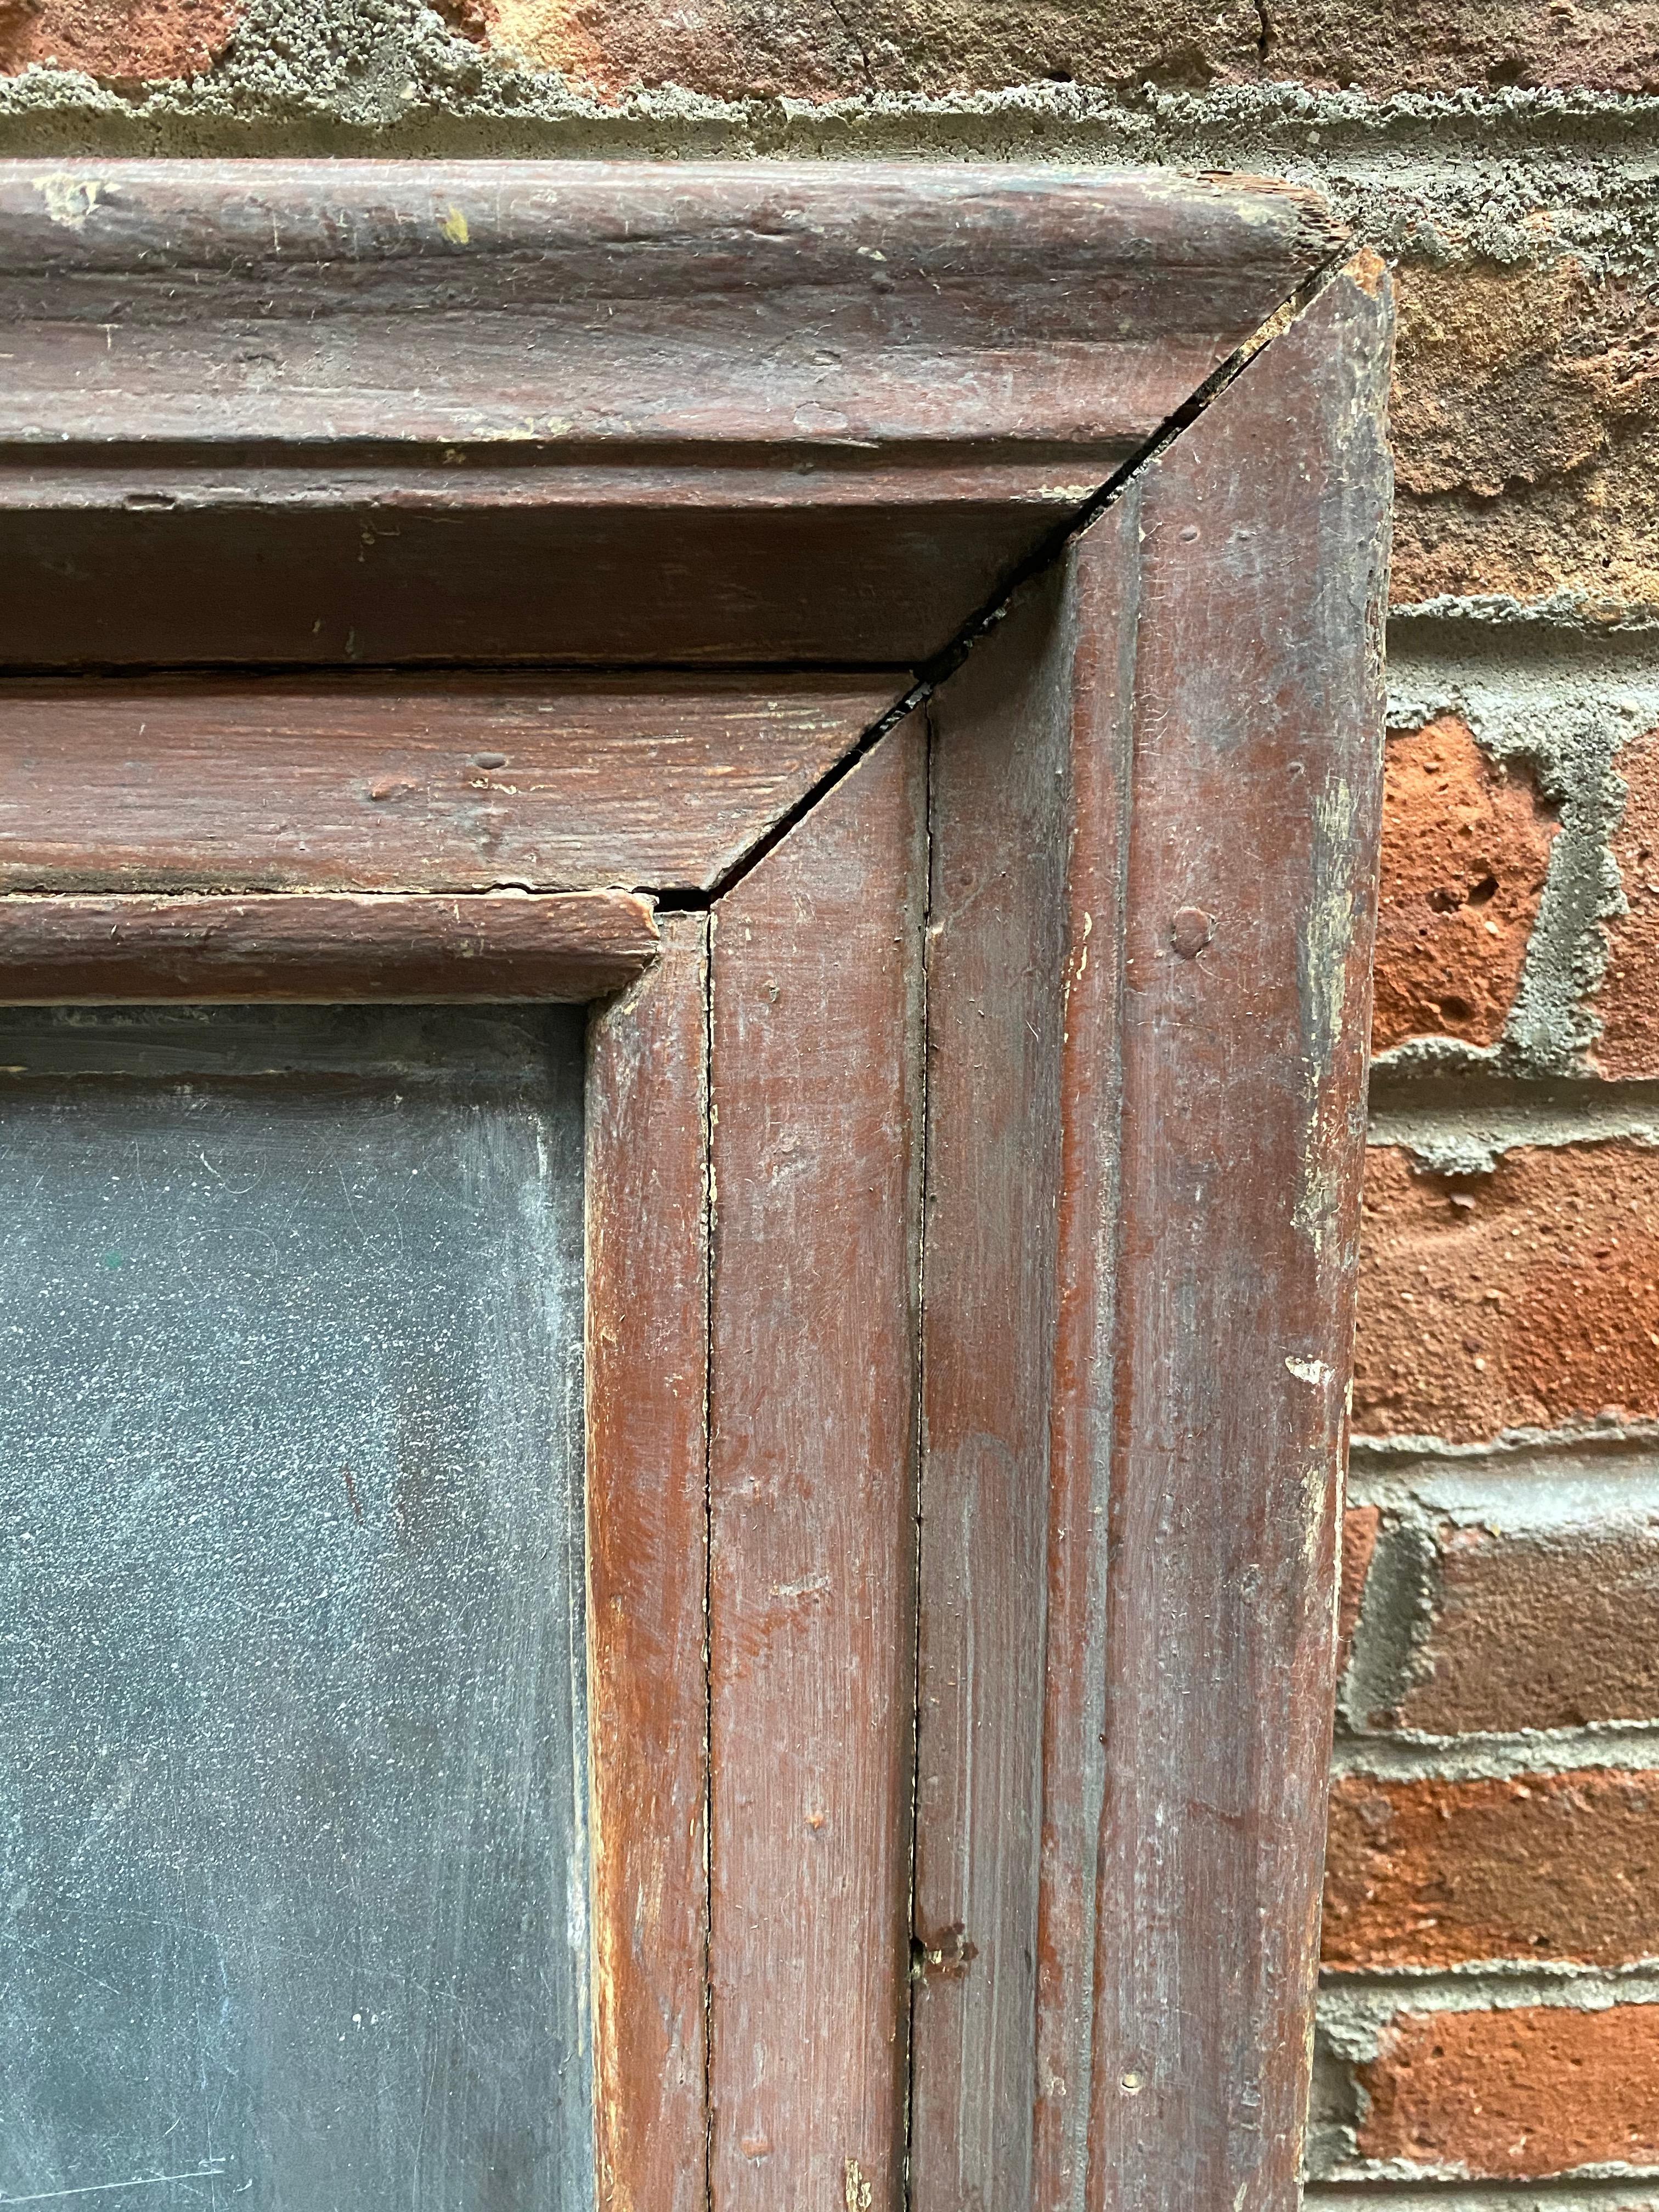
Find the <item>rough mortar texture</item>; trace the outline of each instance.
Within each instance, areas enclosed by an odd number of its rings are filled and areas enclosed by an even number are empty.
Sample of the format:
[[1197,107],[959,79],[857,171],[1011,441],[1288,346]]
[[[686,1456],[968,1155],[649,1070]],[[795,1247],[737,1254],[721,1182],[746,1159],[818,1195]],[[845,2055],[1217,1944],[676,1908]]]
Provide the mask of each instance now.
[[633,0],[459,0],[457,19],[497,49],[538,67],[577,72],[611,92],[671,82],[726,98],[757,91],[815,99],[860,93],[985,90],[1042,79],[1111,85],[1154,82],[1200,87],[1218,79],[1279,78],[1376,91],[1445,91],[1471,84],[1598,88],[1638,93],[1659,89],[1659,29],[1634,0],[1566,11],[1546,0],[1394,9],[1381,19],[1358,0],[1274,0],[1271,8],[1218,0],[1102,8],[1086,0],[1049,0],[1032,7],[1006,0],[841,0],[834,6],[803,0],[779,8],[729,0],[672,15]]
[[1382,1052],[1413,1036],[1437,1033],[1488,1047],[1500,1042],[1514,1002],[1545,885],[1556,823],[1542,806],[1524,764],[1494,763],[1483,754],[1466,725],[1449,715],[1395,738],[1389,746],[1374,1001],[1373,1050]]
[[1322,1941],[1326,1965],[1346,1970],[1446,1969],[1482,1960],[1570,1960],[1613,1966],[1659,1955],[1659,1775],[1590,1771],[1453,1782],[1349,1776],[1334,1784],[1330,1808]]
[[1506,1152],[1489,1176],[1452,1177],[1419,1172],[1406,1152],[1375,1146],[1369,1154],[1353,1413],[1359,1429],[1474,1441],[1518,1426],[1557,1427],[1607,1408],[1638,1415],[1659,1413],[1659,1152],[1612,1142]]
[[1346,1672],[1381,1524],[1381,1510],[1376,1506],[1353,1506],[1344,1511],[1339,1601],[1339,1672]]
[[[1450,94],[1468,87],[1650,94],[1659,90],[1659,32],[1640,0],[1590,0],[1569,10],[1557,0],[1451,0],[1451,5],[1405,4],[1382,15],[1353,0],[1137,0],[1108,9],[1083,0],[711,0],[694,9],[663,10],[639,0],[437,0],[448,25],[510,67],[572,80],[604,101],[666,88],[726,102],[762,98],[821,102],[879,95],[983,94],[1043,82],[1116,88],[1155,84],[1200,90],[1216,82],[1289,82],[1376,94]],[[118,12],[112,0],[6,0],[9,15],[26,17],[36,4],[60,18],[43,53],[106,75],[103,19]],[[176,76],[177,49],[139,21],[123,49],[149,78]],[[141,5],[130,11],[141,20],[164,11]]]

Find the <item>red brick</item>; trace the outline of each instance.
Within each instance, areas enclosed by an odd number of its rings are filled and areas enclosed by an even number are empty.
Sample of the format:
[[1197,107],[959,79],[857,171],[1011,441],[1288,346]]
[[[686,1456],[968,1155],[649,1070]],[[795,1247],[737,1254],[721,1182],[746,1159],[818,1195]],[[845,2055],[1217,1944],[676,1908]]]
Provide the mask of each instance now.
[[1339,1605],[1339,1672],[1346,1669],[1359,1616],[1365,1584],[1380,1530],[1381,1513],[1376,1507],[1352,1507],[1344,1510]]
[[1322,85],[1356,86],[1376,93],[1450,90],[1462,86],[1504,84],[1639,90],[1659,88],[1659,29],[1645,0],[1613,0],[1613,4],[1565,5],[1559,0],[1454,0],[1449,7],[1428,0],[1395,0],[1385,9],[1364,0],[1269,0],[1266,74]]
[[1449,715],[1391,741],[1388,749],[1372,1045],[1379,1053],[1418,1035],[1439,1034],[1482,1046],[1500,1041],[1518,984],[1543,890],[1557,824],[1541,807],[1530,779],[1489,761],[1464,723]]
[[1581,595],[1595,612],[1659,603],[1659,476],[1650,456],[1659,416],[1659,300],[1638,284],[1595,277],[1575,258],[1517,267],[1403,265],[1396,278],[1400,321],[1391,417],[1398,471],[1392,591],[1396,604],[1449,593],[1508,593],[1525,600],[1565,590]]
[[496,48],[543,67],[580,76],[608,94],[670,83],[714,96],[789,95],[811,100],[891,91],[938,93],[986,89],[1060,76],[1104,86],[1153,79],[1197,88],[1227,73],[1253,74],[1259,64],[1260,20],[1252,0],[1133,0],[1104,9],[1086,0],[709,0],[696,9],[665,10],[645,0],[451,0],[461,21],[482,19],[483,33]]
[[1628,1143],[1517,1148],[1501,1157],[1490,1176],[1453,1180],[1416,1172],[1404,1151],[1375,1146],[1367,1158],[1354,1406],[1357,1426],[1373,1434],[1424,1433],[1469,1443],[1515,1426],[1567,1426],[1614,1407],[1633,1416],[1659,1414],[1659,1152]]
[[119,82],[164,80],[202,73],[219,58],[245,9],[246,0],[0,0],[0,71],[16,71],[33,63],[51,63]]
[[1431,1581],[1431,1610],[1415,1674],[1393,1717],[1398,1725],[1436,1735],[1559,1728],[1659,1718],[1659,1523],[1632,1518],[1530,1528],[1444,1528]]
[[1322,1936],[1326,1963],[1346,1969],[1446,1968],[1480,1960],[1531,1959],[1617,1966],[1659,1954],[1659,1774],[1591,1771],[1459,1782],[1343,1778],[1332,1792]]
[[1569,10],[1555,0],[1408,0],[1382,13],[1363,0],[1273,0],[1264,14],[1251,0],[1127,0],[1109,8],[1088,0],[708,0],[696,9],[666,10],[642,0],[444,0],[445,12],[462,28],[533,66],[577,76],[608,93],[669,83],[720,97],[760,94],[821,99],[884,92],[961,93],[1060,78],[1102,87],[1153,81],[1176,86],[1291,79],[1383,92],[1520,83],[1638,91],[1659,88],[1659,37],[1644,0],[1601,0]]
[[1651,1079],[1659,1075],[1659,729],[1623,749],[1616,763],[1627,785],[1627,801],[1612,845],[1629,912],[1609,924],[1610,957],[1596,1007],[1603,1026],[1595,1060],[1602,1074],[1616,1079]]
[[1358,2072],[1371,2104],[1358,2133],[1363,2155],[1495,2178],[1541,2178],[1597,2163],[1659,2164],[1659,2006],[1625,2005],[1595,2012],[1557,2006],[1403,2016],[1386,2031],[1377,2060]]

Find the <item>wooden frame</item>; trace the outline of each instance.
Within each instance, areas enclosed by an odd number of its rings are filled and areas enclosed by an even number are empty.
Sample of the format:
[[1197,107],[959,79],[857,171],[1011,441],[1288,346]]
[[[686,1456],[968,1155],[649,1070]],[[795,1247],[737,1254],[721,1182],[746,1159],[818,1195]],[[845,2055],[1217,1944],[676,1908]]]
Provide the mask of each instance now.
[[500,164],[0,164],[0,304],[15,365],[0,401],[0,662],[1,997],[592,997],[587,1111],[590,1671],[599,2200],[635,2212],[769,2206],[1289,2210],[1306,2106],[1378,804],[1387,287],[1308,196],[1274,186],[1091,173]]

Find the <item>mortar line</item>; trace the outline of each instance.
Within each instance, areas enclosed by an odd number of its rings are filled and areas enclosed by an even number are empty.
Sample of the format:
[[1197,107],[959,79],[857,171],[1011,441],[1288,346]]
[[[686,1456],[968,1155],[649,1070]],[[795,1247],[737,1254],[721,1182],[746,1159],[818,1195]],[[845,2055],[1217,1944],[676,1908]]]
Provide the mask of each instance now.
[[1382,2176],[1360,2179],[1310,2181],[1304,2185],[1304,2201],[1308,2207],[1348,2205],[1374,2202],[1389,2205],[1394,2212],[1415,2212],[1419,2206],[1438,2212],[1592,2212],[1592,2208],[1617,2207],[1619,2212],[1634,2212],[1628,2179],[1613,2178],[1530,2181],[1423,2179]]
[[1350,1470],[1363,1470],[1378,1478],[1391,1472],[1404,1484],[1417,1471],[1444,1473],[1451,1469],[1523,1474],[1547,1461],[1595,1462],[1659,1452],[1659,1423],[1638,1420],[1603,1427],[1553,1431],[1513,1431],[1472,1443],[1450,1443],[1430,1435],[1373,1436],[1356,1433],[1350,1440]]
[[1646,1960],[1625,1968],[1525,1960],[1481,1960],[1459,1969],[1351,1971],[1322,1968],[1317,2003],[1320,2021],[1328,2029],[1340,2030],[1346,2024],[1380,2030],[1401,2014],[1453,2014],[1542,2008],[1598,2012],[1631,2006],[1659,2006],[1659,1963]]
[[1659,1772],[1659,1723],[1647,1722],[1609,1723],[1564,1729],[1505,1731],[1438,1737],[1402,1733],[1400,1736],[1340,1735],[1335,1742],[1330,1767],[1334,1778],[1404,1781],[1429,1780],[1449,1782],[1559,1776],[1583,1771]]

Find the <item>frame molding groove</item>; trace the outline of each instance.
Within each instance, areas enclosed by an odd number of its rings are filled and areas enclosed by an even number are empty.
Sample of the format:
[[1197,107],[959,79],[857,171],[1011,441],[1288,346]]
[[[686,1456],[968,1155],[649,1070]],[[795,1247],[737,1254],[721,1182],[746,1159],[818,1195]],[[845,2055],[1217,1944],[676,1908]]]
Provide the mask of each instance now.
[[0,614],[0,665],[535,660],[916,664],[934,654],[1274,311],[1340,252],[1344,234],[1316,197],[1287,186],[1107,170],[1020,172],[963,165],[411,163],[347,161],[0,163],[0,324],[11,359],[0,402],[0,555],[13,581]]

